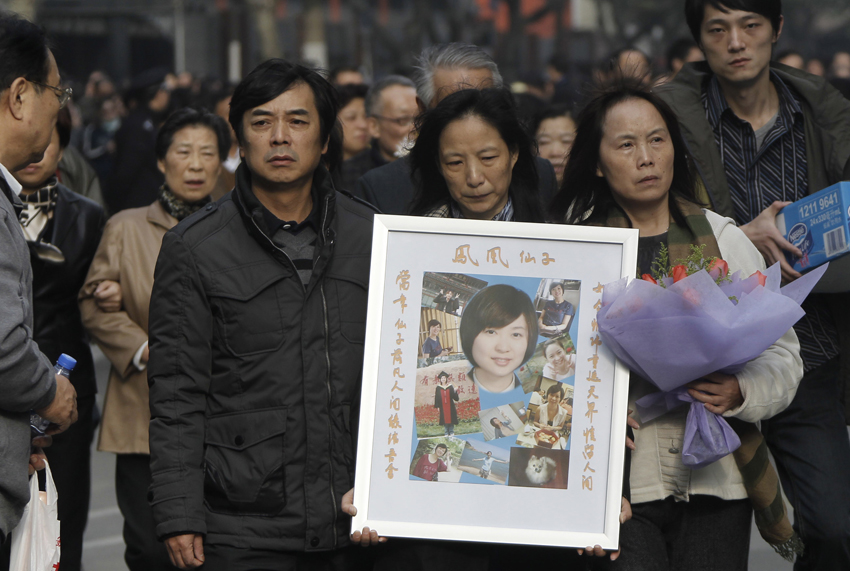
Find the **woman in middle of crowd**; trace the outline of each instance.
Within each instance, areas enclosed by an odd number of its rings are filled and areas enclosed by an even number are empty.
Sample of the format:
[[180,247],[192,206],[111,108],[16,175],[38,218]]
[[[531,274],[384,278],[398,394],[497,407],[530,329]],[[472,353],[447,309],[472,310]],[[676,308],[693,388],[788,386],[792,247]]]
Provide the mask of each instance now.
[[[652,262],[665,245],[672,260],[688,256],[690,244],[703,247],[705,255],[725,259],[731,273],[740,270],[747,276],[766,267],[760,254],[733,221],[700,207],[686,149],[675,114],[662,100],[636,83],[624,79],[592,100],[579,116],[576,139],[559,193],[554,199],[550,214],[556,222],[639,229],[637,276],[651,271]],[[622,553],[612,568],[632,571],[664,568],[734,570],[747,568],[752,509],[748,500],[748,488],[732,454],[696,471],[684,466],[682,453],[688,407],[681,407],[644,424],[636,434],[630,473],[631,499],[634,518],[623,525],[620,537]],[[803,373],[798,342],[793,328],[734,376],[716,372],[689,384],[689,394],[710,412],[752,423],[772,416],[789,406]],[[633,373],[630,385],[629,408],[636,411],[635,400],[659,389]]]
[[538,178],[533,141],[518,119],[513,100],[507,90],[492,89],[466,89],[450,95],[419,119],[416,143],[409,155],[413,178],[417,183],[410,211],[414,215],[448,218],[533,222],[543,222],[542,210],[539,203]]
[[[98,449],[116,453],[116,497],[124,520],[125,560],[130,571],[173,570],[164,545],[156,537],[151,509],[147,499],[151,476],[148,430],[150,419],[146,366],[148,361],[148,312],[156,262],[163,236],[180,221],[208,204],[230,146],[230,129],[223,119],[211,113],[182,108],[170,116],[161,127],[156,140],[158,164],[165,177],[158,199],[147,207],[124,210],[109,219],[80,295],[80,309],[84,325],[112,364],[103,410]],[[101,293],[120,286],[122,299],[121,311],[108,313],[99,309],[95,301]]]
[[558,185],[562,183],[565,166],[575,138],[576,123],[565,105],[547,107],[536,117],[535,136],[539,156],[550,161],[554,169]]

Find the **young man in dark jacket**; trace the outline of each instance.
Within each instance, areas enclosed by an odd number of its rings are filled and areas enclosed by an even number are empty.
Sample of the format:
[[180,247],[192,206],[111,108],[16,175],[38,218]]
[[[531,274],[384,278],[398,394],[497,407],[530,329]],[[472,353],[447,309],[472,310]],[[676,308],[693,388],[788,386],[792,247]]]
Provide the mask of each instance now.
[[[685,12],[689,27],[706,57],[706,62],[686,66],[672,82],[656,90],[676,110],[699,174],[715,211],[734,218],[770,264],[779,261],[785,282],[800,277],[785,260],[785,252],[801,253],[783,238],[775,227],[775,216],[782,207],[850,176],[850,103],[821,78],[771,62],[772,49],[782,31],[781,3],[777,0],[686,0]],[[794,508],[795,526],[805,544],[805,553],[797,560],[796,569],[838,570],[850,568],[850,445],[839,400],[841,381],[839,354],[846,339],[847,319],[838,319],[829,304],[836,301],[846,309],[846,294],[834,299],[812,294],[803,306],[807,314],[796,326],[806,373],[790,408],[762,424],[762,430],[774,456],[785,491]]]
[[311,69],[271,59],[257,67],[235,88],[228,117],[239,141],[243,161],[237,171],[235,190],[182,222],[165,236],[156,268],[150,315],[150,441],[153,484],[149,495],[159,538],[164,540],[174,563],[183,569],[204,564],[204,569],[346,569],[355,555],[348,552],[350,519],[340,504],[353,483],[355,431],[362,367],[373,209],[333,190],[324,162],[334,163],[339,147],[336,98],[332,86]]

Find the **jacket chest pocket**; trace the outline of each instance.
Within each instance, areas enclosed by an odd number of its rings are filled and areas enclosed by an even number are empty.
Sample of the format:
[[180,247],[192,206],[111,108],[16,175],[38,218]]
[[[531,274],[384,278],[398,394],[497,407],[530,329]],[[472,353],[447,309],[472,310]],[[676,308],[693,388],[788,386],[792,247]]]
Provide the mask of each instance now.
[[234,413],[208,419],[206,430],[204,500],[210,510],[219,513],[246,515],[278,515],[285,507],[285,466],[284,457],[286,408]]
[[263,264],[240,268],[236,268],[220,272],[213,277],[210,295],[216,322],[221,331],[225,344],[231,353],[237,356],[246,356],[273,351],[281,347],[285,337],[279,293],[279,282],[287,277],[281,274],[279,266]]

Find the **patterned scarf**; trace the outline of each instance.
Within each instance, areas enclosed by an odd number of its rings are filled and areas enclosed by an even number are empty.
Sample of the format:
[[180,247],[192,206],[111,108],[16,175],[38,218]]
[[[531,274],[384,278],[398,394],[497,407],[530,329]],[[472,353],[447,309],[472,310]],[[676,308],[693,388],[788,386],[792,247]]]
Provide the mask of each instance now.
[[21,193],[20,197],[24,207],[19,217],[20,224],[28,241],[36,242],[40,240],[41,235],[55,208],[58,194],[56,187],[58,182],[55,176],[47,181],[44,187],[28,195]]
[[[725,417],[741,440],[741,445],[733,454],[754,512],[755,521],[762,537],[786,560],[793,562],[795,555],[803,553],[803,543],[790,524],[785,503],[782,497],[778,476],[768,457],[768,450],[763,436],[756,425],[733,418]],[[671,212],[668,239],[669,258],[671,262],[690,255],[690,245],[705,246],[703,255],[721,257],[718,245],[710,224],[699,206],[677,198],[675,204],[685,219],[685,227],[678,226]],[[624,228],[631,228],[630,221],[619,207],[611,207],[604,223],[590,223],[590,225]],[[674,207],[672,196],[670,208]]]
[[51,177],[44,187],[28,195],[21,194],[20,197],[23,203],[23,209],[19,216],[19,222],[30,250],[38,259],[50,264],[61,264],[65,262],[64,256],[60,249],[45,240],[46,230],[55,210],[58,198],[58,193],[56,186],[58,182],[56,177]]
[[162,185],[158,198],[160,203],[168,214],[181,221],[190,215],[199,210],[212,200],[207,196],[196,202],[192,203],[188,203],[179,198],[170,190],[166,184]]

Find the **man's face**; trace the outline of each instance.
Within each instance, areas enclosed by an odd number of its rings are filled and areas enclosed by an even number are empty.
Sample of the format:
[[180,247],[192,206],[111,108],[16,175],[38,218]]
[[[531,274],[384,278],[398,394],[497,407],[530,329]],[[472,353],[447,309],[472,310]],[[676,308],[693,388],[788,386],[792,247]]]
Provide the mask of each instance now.
[[393,85],[381,91],[379,107],[369,119],[371,137],[375,139],[383,156],[388,160],[393,160],[400,146],[412,131],[414,127],[414,120],[418,111],[415,88],[401,85]]
[[464,89],[483,89],[493,87],[493,79],[492,74],[487,68],[473,69],[468,69],[464,68],[452,69],[439,68],[435,70],[433,77],[434,89],[434,99],[430,102],[429,107],[434,108],[447,96],[457,91]]
[[[32,105],[28,105],[27,129],[29,136],[29,160],[18,168],[24,168],[27,164],[40,162],[43,158],[45,152],[51,141],[55,128],[56,121],[60,107],[59,100],[55,91],[39,85],[40,93],[36,90],[34,85],[30,84],[34,91],[34,97],[29,100]],[[60,78],[58,68],[52,53],[48,51],[49,70],[45,84],[55,87],[60,87]]]
[[298,189],[311,186],[313,174],[321,160],[321,155],[327,151],[327,141],[321,140],[320,121],[312,90],[306,83],[298,83],[272,100],[247,111],[243,116],[243,139],[240,151],[252,176],[252,184],[268,192]]
[[745,86],[753,83],[767,71],[772,53],[772,49],[780,34],[782,25],[780,20],[779,30],[774,30],[769,19],[756,13],[729,9],[725,12],[706,4],[700,38],[707,62],[722,84],[732,84]]

